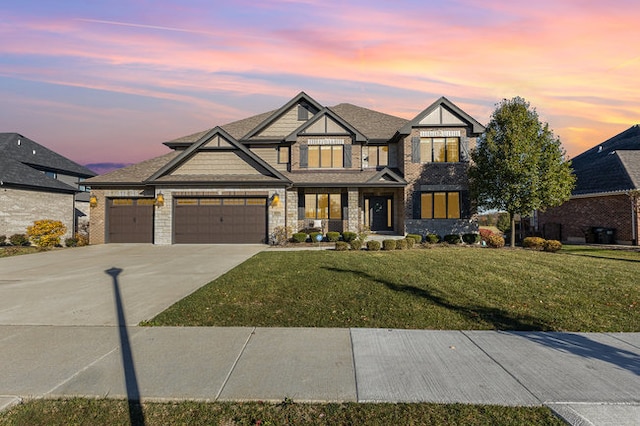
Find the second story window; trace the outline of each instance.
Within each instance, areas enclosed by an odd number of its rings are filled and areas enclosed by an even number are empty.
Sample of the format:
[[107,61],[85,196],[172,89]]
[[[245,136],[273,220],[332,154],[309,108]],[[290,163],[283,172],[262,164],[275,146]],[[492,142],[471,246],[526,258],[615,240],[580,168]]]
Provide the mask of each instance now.
[[460,138],[456,137],[439,138],[421,137],[420,140],[420,158],[422,163],[435,162],[460,162]]
[[383,167],[388,165],[388,145],[382,145],[380,146],[368,146],[367,148],[368,152],[367,157],[367,167],[373,168],[374,167]]
[[290,146],[279,146],[278,149],[278,163],[281,164],[285,164],[289,163],[290,150]]
[[342,145],[310,145],[308,148],[308,168],[343,168],[343,163],[344,153]]

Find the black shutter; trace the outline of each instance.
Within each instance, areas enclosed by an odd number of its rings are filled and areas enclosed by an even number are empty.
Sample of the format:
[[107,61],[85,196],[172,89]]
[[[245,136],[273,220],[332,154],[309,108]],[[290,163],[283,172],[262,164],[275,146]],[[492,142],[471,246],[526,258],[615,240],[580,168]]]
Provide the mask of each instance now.
[[302,191],[298,191],[298,219],[300,220],[304,220],[305,218],[305,195]]
[[466,162],[470,161],[469,142],[467,137],[461,137],[460,140],[460,161]]
[[[347,219],[349,214],[348,196],[348,192],[346,193],[343,192],[341,195],[342,215],[341,219]],[[353,206],[354,209],[358,206]]]
[[346,168],[351,168],[352,166],[352,145],[344,145],[343,148],[343,167]]
[[419,163],[421,162],[420,153],[420,137],[412,137],[412,162],[415,163]]
[[461,191],[460,193],[461,217],[462,218],[466,219],[471,217],[471,205],[470,192],[468,191]]
[[414,191],[412,197],[413,207],[412,205],[413,218],[416,219],[420,219],[421,217],[421,192],[417,191]]
[[303,168],[307,168],[308,166],[308,145],[304,144],[300,144],[300,167]]

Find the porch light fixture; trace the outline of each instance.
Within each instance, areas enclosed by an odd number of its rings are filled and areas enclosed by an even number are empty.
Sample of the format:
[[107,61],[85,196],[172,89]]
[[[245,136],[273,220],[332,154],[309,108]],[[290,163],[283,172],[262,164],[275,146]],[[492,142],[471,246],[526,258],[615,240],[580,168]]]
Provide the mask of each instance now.
[[269,204],[273,207],[275,207],[279,206],[279,204],[280,198],[278,194],[274,194],[271,199],[271,203]]
[[164,205],[164,197],[162,193],[158,193],[156,197],[155,204],[159,207]]
[[96,195],[91,195],[89,201],[90,208],[91,207],[96,207],[98,204],[98,200]]

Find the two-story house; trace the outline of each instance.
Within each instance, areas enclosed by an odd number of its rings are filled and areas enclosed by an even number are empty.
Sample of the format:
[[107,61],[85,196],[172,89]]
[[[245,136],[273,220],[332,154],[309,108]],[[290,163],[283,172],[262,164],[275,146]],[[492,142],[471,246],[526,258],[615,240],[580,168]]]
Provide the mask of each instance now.
[[410,121],[347,103],[327,108],[303,92],[278,109],[164,143],[173,151],[165,155],[93,178],[88,181],[95,201],[91,214],[91,243],[128,242],[146,242],[160,244],[196,243],[265,243],[277,227],[290,227],[294,232],[317,225],[325,231],[357,231],[366,226],[374,232],[436,234],[442,235],[477,231],[477,226],[472,219],[472,202],[469,197],[467,171],[470,150],[485,127],[443,96]]

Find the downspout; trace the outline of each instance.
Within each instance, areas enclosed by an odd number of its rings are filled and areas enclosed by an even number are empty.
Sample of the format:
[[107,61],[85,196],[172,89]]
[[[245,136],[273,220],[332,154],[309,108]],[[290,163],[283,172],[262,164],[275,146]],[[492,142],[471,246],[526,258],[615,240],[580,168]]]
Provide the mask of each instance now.
[[632,245],[639,245],[637,236],[638,226],[637,205],[640,198],[634,197],[630,197],[632,214],[631,219],[632,217]]

